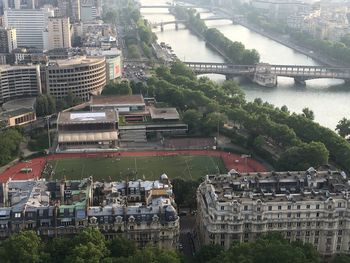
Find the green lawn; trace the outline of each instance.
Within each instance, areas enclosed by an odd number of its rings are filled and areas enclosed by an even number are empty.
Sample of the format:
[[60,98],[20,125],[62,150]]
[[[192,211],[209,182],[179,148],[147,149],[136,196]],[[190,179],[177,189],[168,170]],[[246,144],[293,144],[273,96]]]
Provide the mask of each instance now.
[[218,169],[222,172],[226,172],[224,164],[221,158],[217,157],[203,156],[161,156],[157,157],[124,157],[102,158],[66,158],[50,161],[54,169],[55,173],[53,179],[60,179],[65,176],[68,179],[79,179],[93,175],[94,180],[124,180],[127,176],[129,180],[136,179],[150,179],[148,180],[158,179],[162,173],[166,173],[170,179],[181,178],[188,180],[192,179],[196,180],[204,176],[209,173],[216,173]]

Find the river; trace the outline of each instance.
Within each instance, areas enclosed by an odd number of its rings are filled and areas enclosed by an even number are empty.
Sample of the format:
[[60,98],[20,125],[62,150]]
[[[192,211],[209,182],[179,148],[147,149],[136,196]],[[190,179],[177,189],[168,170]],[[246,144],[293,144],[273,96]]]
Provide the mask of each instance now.
[[[246,99],[249,101],[259,98],[280,107],[286,105],[291,112],[301,113],[302,109],[307,107],[314,111],[315,115],[315,121],[334,130],[338,121],[344,117],[350,118],[350,87],[343,85],[343,80],[322,79],[306,81],[306,86],[298,86],[294,84],[294,80],[290,78],[279,77],[277,87],[273,88],[264,88],[249,82],[242,82],[241,86],[246,95]],[[240,41],[248,48],[255,48],[260,54],[262,62],[277,64],[304,65],[319,65],[315,61],[308,57],[244,27],[239,25],[233,25],[231,21],[227,20],[206,21],[208,27],[214,27],[221,31],[225,36],[234,41]],[[193,34],[183,25],[179,25],[179,29],[175,31],[175,25],[165,25],[163,33],[159,28],[153,30],[157,35],[159,42],[164,42],[170,44],[179,59],[185,61],[218,62],[224,62],[222,57],[205,45],[204,41]],[[167,9],[142,9],[142,15],[151,22],[164,22],[174,20],[174,16],[170,14]],[[167,0],[141,0],[141,5],[161,5],[166,4]],[[224,77],[220,75],[210,75],[210,78],[216,81],[223,81]],[[210,13],[201,13],[202,17],[214,15]]]

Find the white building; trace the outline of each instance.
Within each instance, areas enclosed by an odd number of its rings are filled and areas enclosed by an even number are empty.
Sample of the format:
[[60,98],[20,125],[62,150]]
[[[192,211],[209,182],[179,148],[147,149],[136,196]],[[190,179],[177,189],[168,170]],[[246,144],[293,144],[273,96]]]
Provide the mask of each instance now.
[[48,20],[48,25],[47,29],[48,33],[48,45],[47,49],[49,50],[59,48],[70,48],[71,46],[71,35],[69,18],[65,17],[50,17]]
[[344,172],[332,171],[317,171],[310,167],[307,171],[291,172],[282,172],[239,174],[235,170],[223,175],[208,175],[197,191],[198,212],[197,219],[200,239],[203,244],[218,244],[227,249],[235,242],[249,242],[268,232],[278,232],[290,241],[299,241],[312,244],[322,255],[331,255],[337,253],[349,253],[350,235],[350,222],[348,216],[350,209],[349,183]]
[[49,17],[54,15],[53,10],[42,10],[44,9],[37,10],[25,9],[13,10],[9,9],[4,11],[4,23],[5,27],[11,27],[16,29],[17,37],[17,43],[18,47],[33,47],[43,49],[44,47],[44,42],[43,33],[47,26],[48,21],[48,17]]
[[14,28],[0,28],[0,53],[11,53],[12,50],[17,48],[17,38],[16,29]]

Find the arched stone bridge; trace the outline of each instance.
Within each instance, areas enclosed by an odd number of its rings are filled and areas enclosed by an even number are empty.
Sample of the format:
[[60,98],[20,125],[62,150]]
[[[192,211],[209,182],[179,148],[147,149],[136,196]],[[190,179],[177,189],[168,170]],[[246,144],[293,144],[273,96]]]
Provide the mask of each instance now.
[[265,63],[262,63],[254,65],[237,65],[226,63],[216,63],[194,62],[183,62],[197,74],[221,74],[229,77],[238,76],[245,76],[253,79],[257,76],[267,76],[274,77],[277,81],[277,76],[288,77],[294,78],[298,82],[303,82],[306,80],[324,78],[342,79],[346,81],[350,81],[350,68],[340,68],[321,66],[284,65],[273,65]]

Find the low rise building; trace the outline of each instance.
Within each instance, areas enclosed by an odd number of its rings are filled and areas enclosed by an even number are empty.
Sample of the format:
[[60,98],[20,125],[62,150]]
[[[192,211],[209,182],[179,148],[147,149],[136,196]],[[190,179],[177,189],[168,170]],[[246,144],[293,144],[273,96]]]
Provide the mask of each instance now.
[[35,121],[36,119],[36,115],[34,109],[22,108],[10,111],[1,112],[0,115],[0,127],[9,127],[25,125]]
[[176,109],[177,108],[157,108],[152,105],[147,105],[142,95],[124,95],[120,96],[93,96],[90,103],[90,108],[97,111],[101,110],[112,109],[118,112],[120,116],[120,122],[119,129],[121,142],[143,142],[147,141],[147,135],[156,134],[171,134],[186,133],[188,129],[188,126],[180,121],[180,117]]
[[347,176],[344,172],[332,171],[318,171],[311,168],[306,171],[292,172],[248,173],[240,174],[233,170],[227,174],[217,175],[207,175],[205,180],[199,187],[197,191],[198,212],[197,219],[200,240],[202,244],[218,244],[227,249],[235,242],[246,242],[251,241],[268,232],[278,232],[287,239],[291,241],[299,241],[312,244],[322,255],[331,255],[337,253],[349,253],[350,231],[350,221],[348,215],[350,211],[349,185]]
[[118,133],[118,115],[116,111],[110,111],[96,112],[63,112],[59,113],[57,121],[58,141],[58,151],[67,150],[72,150],[90,148],[101,148],[105,149],[117,147]]

